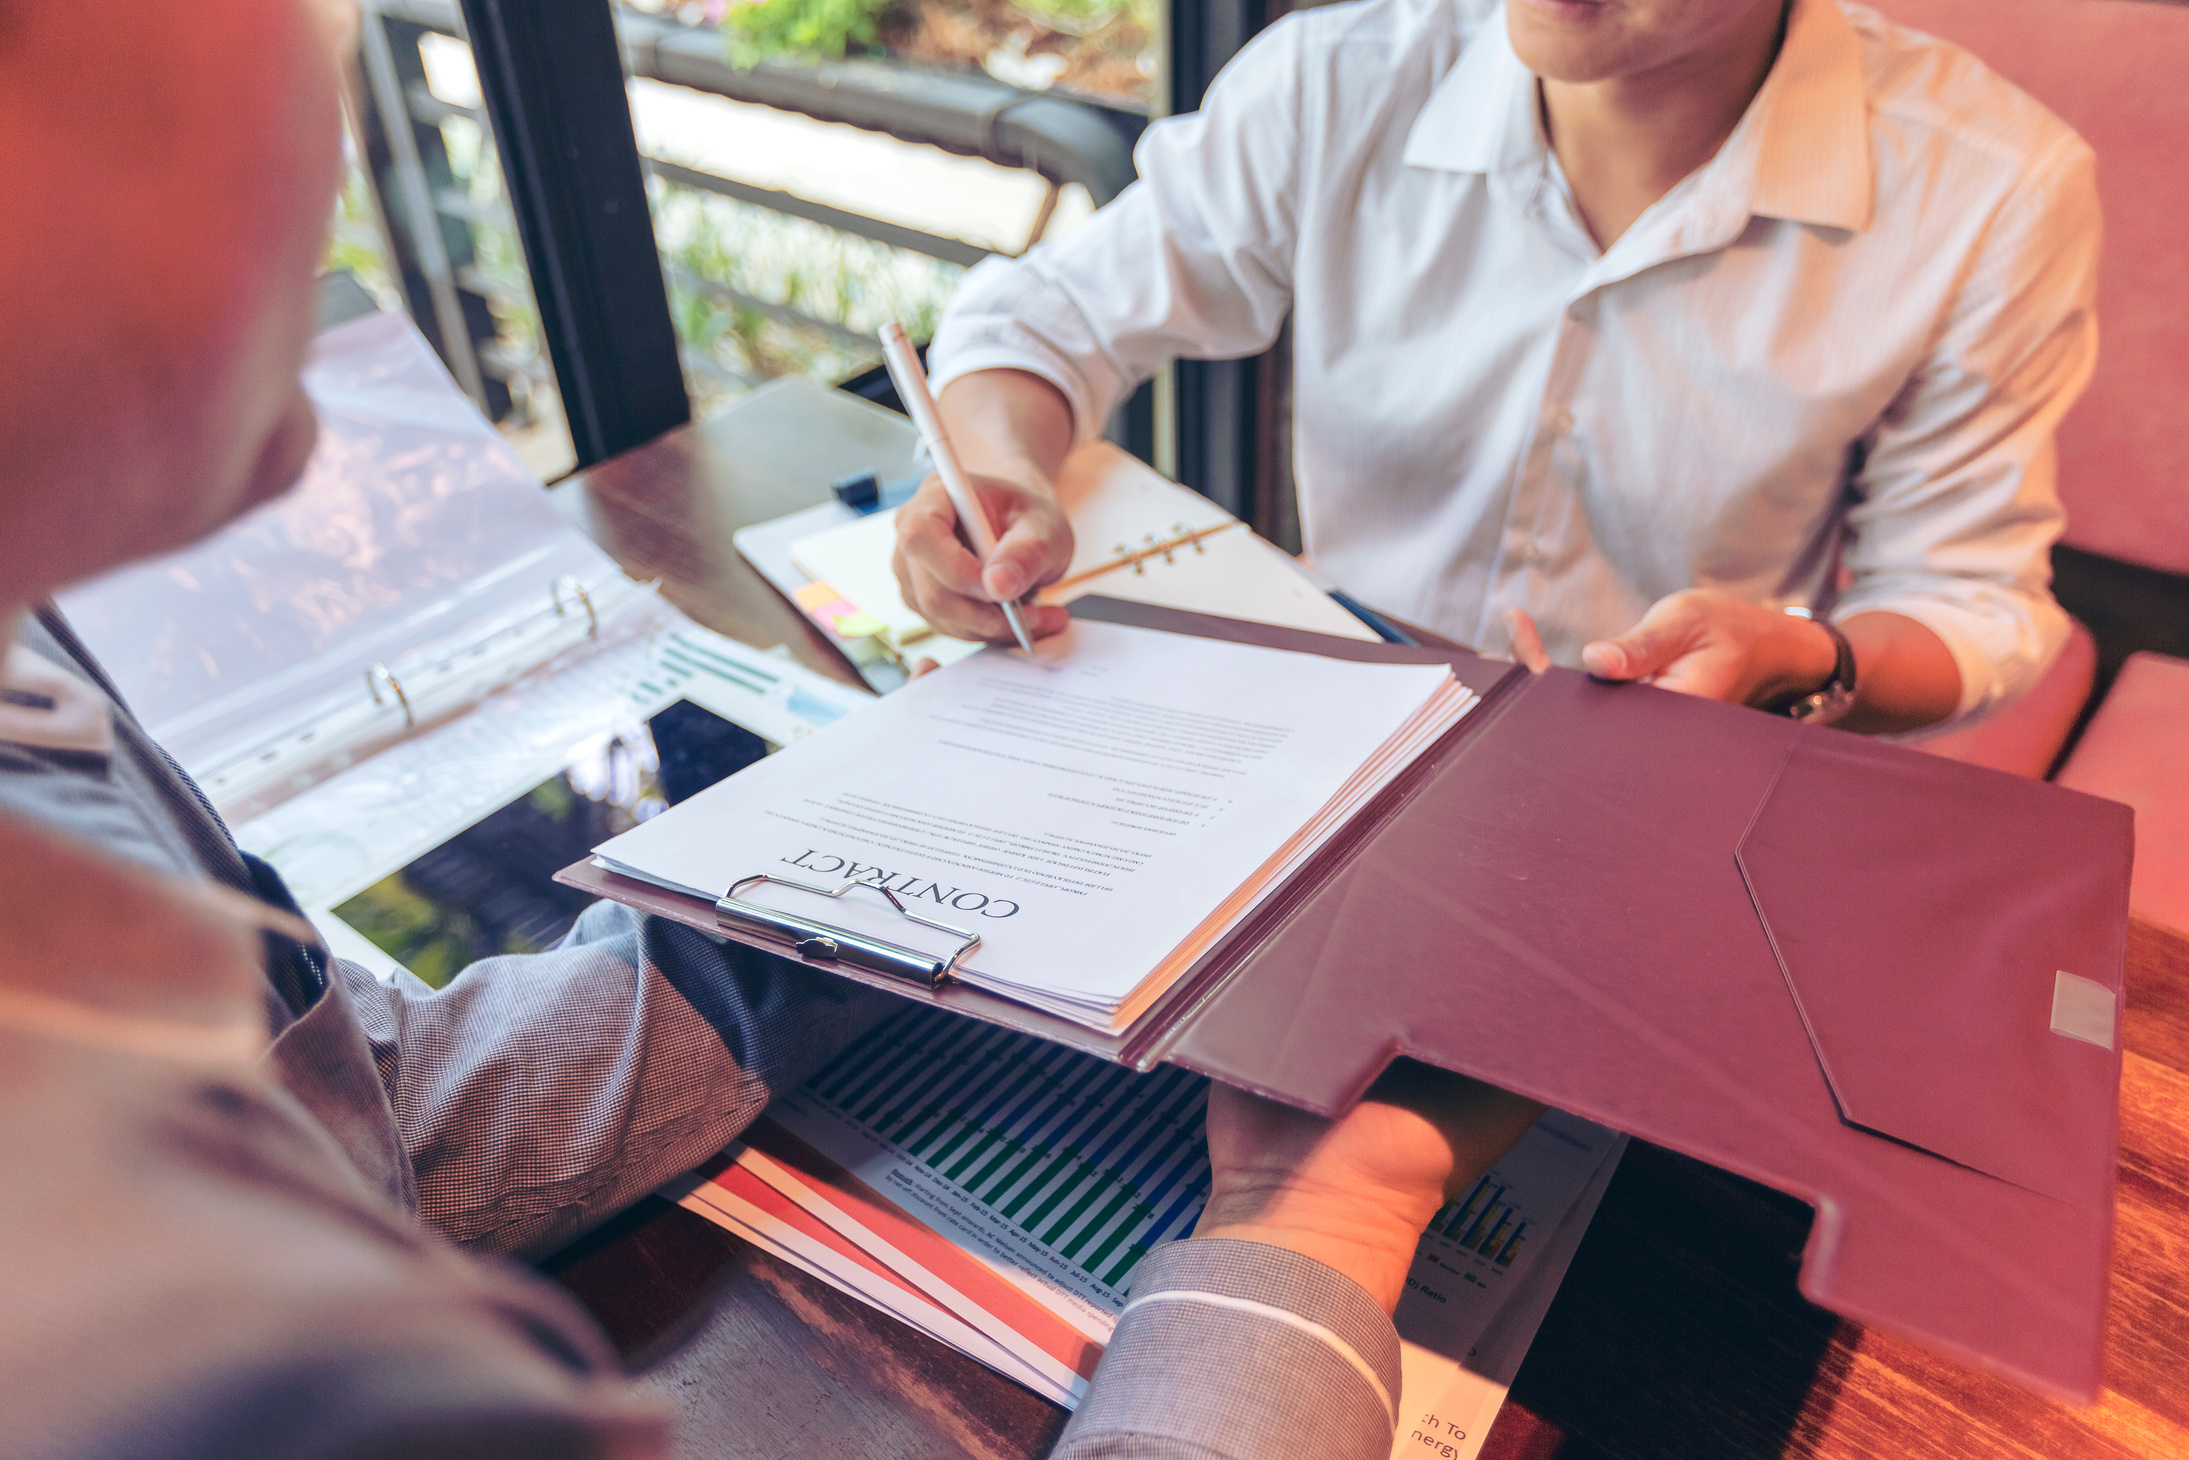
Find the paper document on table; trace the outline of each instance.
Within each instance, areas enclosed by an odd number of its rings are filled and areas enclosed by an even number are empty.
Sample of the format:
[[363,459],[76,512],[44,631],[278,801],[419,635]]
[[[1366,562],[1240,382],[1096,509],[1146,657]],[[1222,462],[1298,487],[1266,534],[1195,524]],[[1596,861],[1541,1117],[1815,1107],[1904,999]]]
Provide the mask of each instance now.
[[920,1290],[748,1170],[724,1156],[672,1191],[683,1205],[736,1232],[780,1258],[949,1345],[1029,1387],[1069,1402],[1076,1397],[1068,1384],[1059,1396],[1045,1369],[1025,1363],[1012,1348],[992,1339],[926,1298]]
[[[875,1288],[875,1268],[1013,1355],[1012,1376],[1066,1405],[1076,1402],[1114,1328],[1136,1266],[1158,1244],[1189,1235],[1208,1193],[1209,1171],[1203,1123],[1208,1081],[1172,1066],[1143,1075],[1030,1037],[928,1009],[908,1011],[880,1025],[796,1091],[777,1100],[727,1165],[718,1162],[670,1190],[686,1206],[751,1236],[757,1228],[728,1210],[725,1193],[757,1178],[847,1243],[864,1264],[853,1271],[840,1255],[824,1276],[846,1288]],[[1601,1127],[1552,1111],[1479,1183],[1439,1213],[1422,1240],[1397,1317],[1408,1351],[1404,1436],[1435,1414],[1439,1445],[1478,1445],[1592,1214],[1624,1138]],[[901,1292],[869,1299],[902,1304]]]
[[[1612,1136],[1592,1176],[1534,1254],[1531,1270],[1515,1278],[1479,1333],[1466,1337],[1467,1347],[1454,1351],[1454,1337],[1464,1330],[1418,1286],[1425,1278],[1450,1278],[1446,1264],[1428,1262],[1437,1250],[1426,1235],[1396,1316],[1401,1338],[1402,1392],[1390,1460],[1433,1455],[1440,1460],[1475,1460],[1609,1185],[1627,1141],[1624,1135]],[[1499,1168],[1507,1174],[1524,1151],[1518,1148]],[[1561,1126],[1569,1136],[1581,1127]]]
[[746,900],[947,958],[963,939],[909,922],[872,888],[884,887],[916,911],[980,935],[955,969],[962,980],[1097,1028],[1123,1028],[1477,701],[1442,665],[1369,664],[1100,623],[1075,623],[1067,653],[1053,663],[993,649],[930,676],[596,849],[605,868],[710,900],[757,873],[817,884],[868,883],[837,899],[780,884],[753,888]]

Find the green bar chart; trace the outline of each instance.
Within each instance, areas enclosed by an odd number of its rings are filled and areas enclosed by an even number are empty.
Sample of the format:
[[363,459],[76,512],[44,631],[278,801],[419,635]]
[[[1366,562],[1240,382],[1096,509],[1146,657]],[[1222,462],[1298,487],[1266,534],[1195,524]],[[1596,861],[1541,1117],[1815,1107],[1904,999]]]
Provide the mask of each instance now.
[[1207,1080],[1172,1067],[1142,1075],[1025,1035],[974,1023],[937,1009],[912,1010],[878,1027],[809,1081],[804,1093],[994,1212],[1098,1285],[1117,1290],[1153,1246],[1189,1231],[1207,1196],[1209,1172],[1203,1126]]

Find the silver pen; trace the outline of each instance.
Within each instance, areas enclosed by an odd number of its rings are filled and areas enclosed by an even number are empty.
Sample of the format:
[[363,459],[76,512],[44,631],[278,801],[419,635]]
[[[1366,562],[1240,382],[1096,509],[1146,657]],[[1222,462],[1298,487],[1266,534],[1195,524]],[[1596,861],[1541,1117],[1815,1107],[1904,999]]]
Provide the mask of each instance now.
[[[924,372],[902,325],[892,321],[880,330],[885,365],[900,398],[917,427],[954,506],[975,555],[985,565],[997,546],[995,532],[967,479],[944,430]],[[1031,656],[1034,648],[1018,603],[1007,601],[997,604],[1019,647]]]

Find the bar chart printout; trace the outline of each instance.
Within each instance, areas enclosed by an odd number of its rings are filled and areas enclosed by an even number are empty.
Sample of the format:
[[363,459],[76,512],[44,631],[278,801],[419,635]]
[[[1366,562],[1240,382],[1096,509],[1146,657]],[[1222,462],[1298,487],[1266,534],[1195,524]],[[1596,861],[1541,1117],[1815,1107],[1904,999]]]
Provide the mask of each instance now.
[[1397,1315],[1403,1337],[1454,1358],[1472,1358],[1503,1297],[1562,1221],[1618,1144],[1616,1132],[1552,1110],[1489,1172],[1434,1216],[1421,1240]]
[[1027,1036],[931,1009],[890,1019],[768,1112],[771,1119],[997,1269],[1005,1277],[1098,1341],[1107,1337],[1133,1268],[1153,1246],[1189,1234],[1208,1193],[1208,1172],[1203,1125],[1207,1080],[1174,1067],[1142,1074]]
[[[931,1009],[910,1011],[880,1025],[797,1091],[770,1106],[770,1119],[996,1271],[1096,1343],[1106,1341],[1138,1261],[1161,1242],[1189,1235],[1207,1195],[1209,1178],[1204,1129],[1207,1080],[1174,1067],[1141,1074],[1041,1040]],[[1504,1300],[1605,1162],[1618,1137],[1602,1127],[1553,1111],[1488,1174],[1440,1212],[1424,1236],[1397,1317],[1406,1338],[1459,1361],[1475,1350]]]

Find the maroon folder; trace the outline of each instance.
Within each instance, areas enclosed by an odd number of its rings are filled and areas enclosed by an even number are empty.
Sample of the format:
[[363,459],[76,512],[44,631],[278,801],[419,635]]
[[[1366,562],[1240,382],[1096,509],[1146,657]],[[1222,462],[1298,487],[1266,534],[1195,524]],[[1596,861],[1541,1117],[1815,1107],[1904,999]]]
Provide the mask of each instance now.
[[[1454,649],[1364,643],[1108,600],[1080,600],[1075,615],[1359,659],[1450,663],[1483,702],[1125,1033],[1110,1036],[956,984],[917,996],[1145,1068],[1165,1060],[1323,1113],[1346,1109],[1399,1054],[1480,1078],[1789,1192],[1817,1207],[1800,1281],[1811,1300],[2044,1390],[2086,1403],[2097,1397],[2112,1217],[2131,813],[2108,801],[1745,709],[1554,669],[1540,675]],[[714,906],[579,864],[560,880],[719,933]],[[824,962],[818,966],[905,991],[884,977]]]

